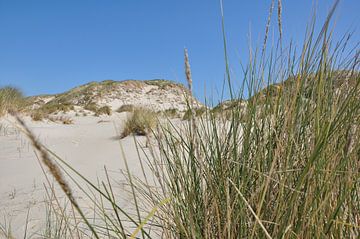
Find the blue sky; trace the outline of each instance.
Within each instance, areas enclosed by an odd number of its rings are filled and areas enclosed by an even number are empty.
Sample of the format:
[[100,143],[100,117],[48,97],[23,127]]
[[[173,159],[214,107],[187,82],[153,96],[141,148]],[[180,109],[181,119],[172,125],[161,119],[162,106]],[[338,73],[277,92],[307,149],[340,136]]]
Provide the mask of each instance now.
[[[0,85],[11,85],[19,87],[27,95],[50,93],[60,93],[80,84],[108,79],[118,80],[131,79],[149,79],[160,78],[169,79],[184,83],[183,49],[188,47],[193,76],[195,95],[204,100],[205,90],[207,96],[217,99],[220,92],[225,70],[221,29],[220,5],[218,0],[184,0],[180,1],[158,0],[51,0],[0,0]],[[240,62],[246,63],[250,30],[252,37],[252,45],[259,45],[262,41],[270,0],[224,0],[225,20],[232,74],[235,80],[241,73]],[[292,39],[300,46],[304,35],[305,28],[314,5],[312,0],[283,0],[283,29],[285,43]],[[342,0],[335,15],[337,25],[335,37],[339,37],[348,30],[355,30],[354,40],[359,40],[360,8],[360,0]],[[327,0],[317,0],[318,22],[323,21],[333,1]],[[276,31],[276,16],[272,22],[273,31]]]

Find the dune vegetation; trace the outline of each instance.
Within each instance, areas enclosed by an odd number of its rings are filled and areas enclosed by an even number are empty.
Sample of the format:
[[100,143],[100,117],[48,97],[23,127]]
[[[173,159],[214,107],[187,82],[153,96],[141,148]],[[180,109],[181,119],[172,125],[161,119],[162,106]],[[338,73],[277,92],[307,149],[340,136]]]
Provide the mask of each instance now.
[[20,111],[24,105],[24,98],[22,93],[19,89],[12,87],[9,86],[7,87],[0,88],[0,116],[4,115],[5,114],[10,110],[16,111]]
[[[66,162],[35,139],[30,131],[26,131],[44,163],[62,188],[71,203],[73,212],[68,214],[63,210],[49,218],[50,230],[44,232],[47,238],[70,238],[74,235],[84,238],[311,238],[356,238],[360,233],[360,150],[359,49],[344,54],[350,36],[346,36],[339,42],[334,42],[330,33],[330,22],[335,9],[335,5],[319,33],[315,35],[314,22],[311,23],[301,50],[295,52],[292,47],[283,47],[280,38],[276,47],[270,51],[266,50],[266,39],[263,47],[256,50],[244,69],[243,87],[234,90],[227,60],[227,83],[231,98],[226,109],[226,117],[217,117],[224,109],[201,111],[202,117],[196,117],[195,109],[189,104],[185,127],[180,129],[169,121],[167,125],[155,127],[157,120],[156,113],[142,109],[133,109],[121,136],[154,134],[156,146],[152,146],[146,162],[153,175],[144,175],[144,179],[133,177],[126,161],[126,175],[135,210],[126,211],[118,205],[117,195],[105,168],[107,182],[90,182]],[[87,186],[78,186],[94,204],[90,217],[85,213],[87,209],[78,204],[67,184],[58,172],[63,170],[66,174],[78,176]],[[187,52],[185,56],[186,75],[191,95],[192,80]],[[246,99],[246,107],[240,103]]]
[[158,124],[158,120],[157,116],[155,112],[146,108],[140,107],[135,107],[127,119],[123,130],[121,134],[121,138],[123,138],[129,135],[132,135],[145,136],[153,132]]

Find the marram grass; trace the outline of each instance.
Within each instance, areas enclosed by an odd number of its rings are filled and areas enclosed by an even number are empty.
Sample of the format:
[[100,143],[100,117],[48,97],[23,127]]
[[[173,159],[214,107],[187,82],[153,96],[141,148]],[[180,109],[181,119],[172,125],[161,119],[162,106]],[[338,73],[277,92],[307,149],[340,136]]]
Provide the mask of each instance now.
[[22,93],[19,89],[12,87],[2,87],[4,88],[0,88],[0,116],[4,115],[5,114],[10,110],[20,111],[24,104],[23,94]]

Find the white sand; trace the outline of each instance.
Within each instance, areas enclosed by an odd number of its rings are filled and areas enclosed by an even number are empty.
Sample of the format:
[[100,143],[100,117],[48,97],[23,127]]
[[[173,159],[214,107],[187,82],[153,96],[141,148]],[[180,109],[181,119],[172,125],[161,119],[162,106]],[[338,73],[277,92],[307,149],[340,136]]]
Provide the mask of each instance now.
[[[104,179],[104,164],[110,172],[112,178],[116,180],[117,193],[122,195],[123,201],[119,202],[120,206],[127,207],[131,201],[129,195],[124,190],[121,185],[123,178],[119,170],[125,168],[120,146],[115,127],[122,127],[126,114],[115,114],[111,116],[101,117],[88,116],[84,117],[75,117],[73,125],[67,125],[51,122],[33,122],[27,117],[25,121],[41,142],[65,160],[85,176],[95,182],[97,178]],[[0,226],[8,226],[11,222],[11,230],[15,238],[23,238],[27,213],[30,207],[29,220],[30,233],[43,230],[46,213],[43,201],[47,198],[44,187],[46,181],[32,147],[25,136],[14,127],[9,117],[0,121],[1,126],[0,133]],[[133,137],[128,137],[120,141],[123,147],[132,172],[140,176],[141,172]],[[65,196],[58,188],[56,193],[60,198]],[[145,137],[136,137],[141,142],[145,142]],[[75,194],[80,197],[80,193],[74,188]],[[35,235],[33,239],[39,237]]]

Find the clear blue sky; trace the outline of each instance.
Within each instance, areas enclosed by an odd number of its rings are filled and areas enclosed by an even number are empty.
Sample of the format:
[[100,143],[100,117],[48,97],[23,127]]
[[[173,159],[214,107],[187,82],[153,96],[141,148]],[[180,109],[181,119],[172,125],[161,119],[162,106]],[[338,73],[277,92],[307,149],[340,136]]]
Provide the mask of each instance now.
[[[207,95],[216,99],[221,88],[225,70],[221,29],[220,5],[218,0],[184,0],[180,1],[156,0],[0,0],[0,85],[12,85],[21,88],[26,95],[63,92],[75,86],[92,81],[100,81],[106,79],[122,80],[127,79],[143,79],[164,78],[184,83],[183,48],[188,47],[193,75],[195,94],[203,100],[205,85]],[[253,45],[263,42],[263,36],[270,0],[224,0],[225,19],[231,65],[234,78],[241,72],[239,62],[247,60],[248,34],[251,29]],[[300,45],[303,38],[306,25],[310,18],[313,5],[313,0],[283,0],[283,28],[285,43],[292,39]],[[350,29],[356,31],[355,40],[359,40],[360,0],[342,0],[335,15],[337,22],[336,38]],[[329,0],[318,0],[317,7],[319,21],[323,21],[333,1]],[[276,17],[273,17],[272,27],[276,30]]]

